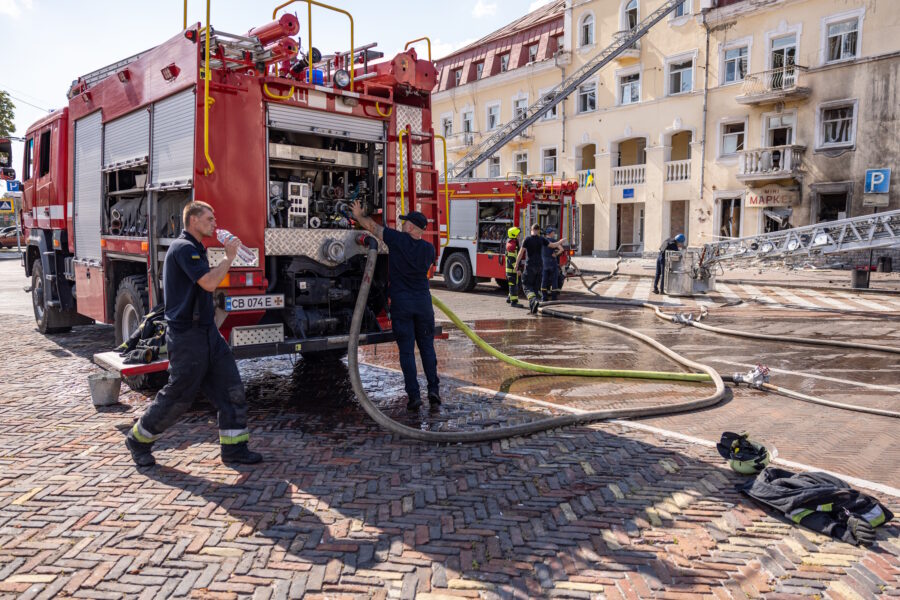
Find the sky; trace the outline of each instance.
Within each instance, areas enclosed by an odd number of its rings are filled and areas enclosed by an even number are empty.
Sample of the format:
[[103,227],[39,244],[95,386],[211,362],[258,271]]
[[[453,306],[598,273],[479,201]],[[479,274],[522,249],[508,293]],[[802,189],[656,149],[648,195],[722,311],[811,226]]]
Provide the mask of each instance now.
[[[174,36],[182,29],[184,3],[180,0],[136,1],[0,0],[0,88],[14,97],[16,134],[22,136],[29,125],[53,109],[67,105],[66,93],[72,81],[79,76],[152,47]],[[432,40],[432,58],[438,58],[484,36],[549,1],[544,0],[355,0],[331,0],[332,4],[350,12],[354,18],[356,47],[375,41],[386,56],[393,56],[410,40],[425,36]],[[272,9],[283,1],[267,3],[242,0],[211,0],[211,25],[222,31],[239,34],[271,21]],[[349,22],[345,16],[313,8],[313,43],[324,55],[349,48]],[[205,1],[188,0],[188,23],[205,22]],[[307,42],[306,2],[298,2],[283,10],[298,13],[304,48]],[[21,143],[14,146],[14,165],[21,165]]]

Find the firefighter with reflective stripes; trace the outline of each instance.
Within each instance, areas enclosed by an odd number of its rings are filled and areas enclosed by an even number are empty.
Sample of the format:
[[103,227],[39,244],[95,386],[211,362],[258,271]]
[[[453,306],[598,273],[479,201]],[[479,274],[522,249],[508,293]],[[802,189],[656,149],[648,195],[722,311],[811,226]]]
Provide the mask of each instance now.
[[506,246],[505,268],[508,287],[508,294],[507,303],[514,307],[520,307],[518,300],[518,290],[519,284],[518,273],[516,266],[519,250],[519,241],[520,229],[517,227],[510,227],[507,232],[508,240]]
[[248,449],[247,405],[243,385],[231,349],[220,333],[214,319],[215,310],[212,294],[225,277],[237,254],[241,242],[235,237],[225,243],[225,259],[211,270],[202,240],[215,234],[216,222],[212,206],[195,200],[186,205],[183,212],[184,232],[171,245],[166,254],[163,270],[167,348],[169,356],[169,381],[126,436],[126,444],[137,466],[148,467],[156,464],[152,452],[153,443],[190,408],[198,391],[202,390],[217,409],[222,462],[226,464],[253,464],[262,461],[261,455]]

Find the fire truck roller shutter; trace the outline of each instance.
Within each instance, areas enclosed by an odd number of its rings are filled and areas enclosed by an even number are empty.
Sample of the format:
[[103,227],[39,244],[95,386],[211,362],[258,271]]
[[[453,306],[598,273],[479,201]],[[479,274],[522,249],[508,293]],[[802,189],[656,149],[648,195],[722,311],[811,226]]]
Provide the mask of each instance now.
[[373,119],[365,119],[357,117],[275,104],[268,104],[268,120],[269,128],[364,141],[382,141],[386,140],[385,125],[384,121]]
[[75,249],[76,259],[101,260],[100,232],[102,204],[101,199],[101,113],[99,110],[75,122],[74,191]]
[[151,162],[151,185],[155,187],[180,183],[186,184],[192,181],[193,169],[195,102],[193,89],[189,89],[154,103],[153,112],[153,140]]
[[149,111],[144,107],[129,114],[104,124],[104,133],[103,167],[106,169],[118,164],[139,159],[146,159],[149,155],[150,124]]

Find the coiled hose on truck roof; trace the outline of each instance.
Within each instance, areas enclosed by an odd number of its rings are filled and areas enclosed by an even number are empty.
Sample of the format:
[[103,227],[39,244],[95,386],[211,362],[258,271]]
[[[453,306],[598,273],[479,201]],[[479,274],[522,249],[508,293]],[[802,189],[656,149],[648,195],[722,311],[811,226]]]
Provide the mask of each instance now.
[[688,373],[636,372],[598,369],[577,369],[536,365],[512,358],[490,347],[438,300],[432,297],[432,302],[471,338],[484,349],[489,348],[492,356],[521,368],[552,374],[578,375],[600,377],[633,377],[685,381],[711,381],[715,386],[714,393],[703,398],[674,404],[628,409],[615,409],[551,417],[517,425],[475,431],[457,432],[425,431],[399,423],[385,414],[368,398],[361,381],[358,358],[359,336],[377,258],[377,240],[368,236],[365,242],[368,248],[364,273],[351,323],[348,350],[348,364],[352,387],[362,407],[375,422],[392,433],[421,441],[441,443],[467,443],[491,441],[516,436],[527,435],[556,428],[605,420],[664,415],[707,408],[720,402],[726,393],[725,385],[720,375],[712,368],[685,358],[645,335],[621,326],[597,321],[598,325],[612,329],[641,340],[687,368],[702,371],[706,374]]

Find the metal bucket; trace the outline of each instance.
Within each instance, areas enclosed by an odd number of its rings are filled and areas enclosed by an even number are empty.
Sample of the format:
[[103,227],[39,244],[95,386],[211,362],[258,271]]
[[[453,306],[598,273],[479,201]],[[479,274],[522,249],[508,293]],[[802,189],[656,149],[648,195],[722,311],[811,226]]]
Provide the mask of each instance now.
[[88,380],[92,401],[94,406],[106,406],[116,404],[119,396],[121,383],[121,378],[118,373],[106,372],[102,372],[89,375]]
[[854,269],[851,273],[851,286],[855,289],[863,289],[869,287],[869,272],[865,269]]

